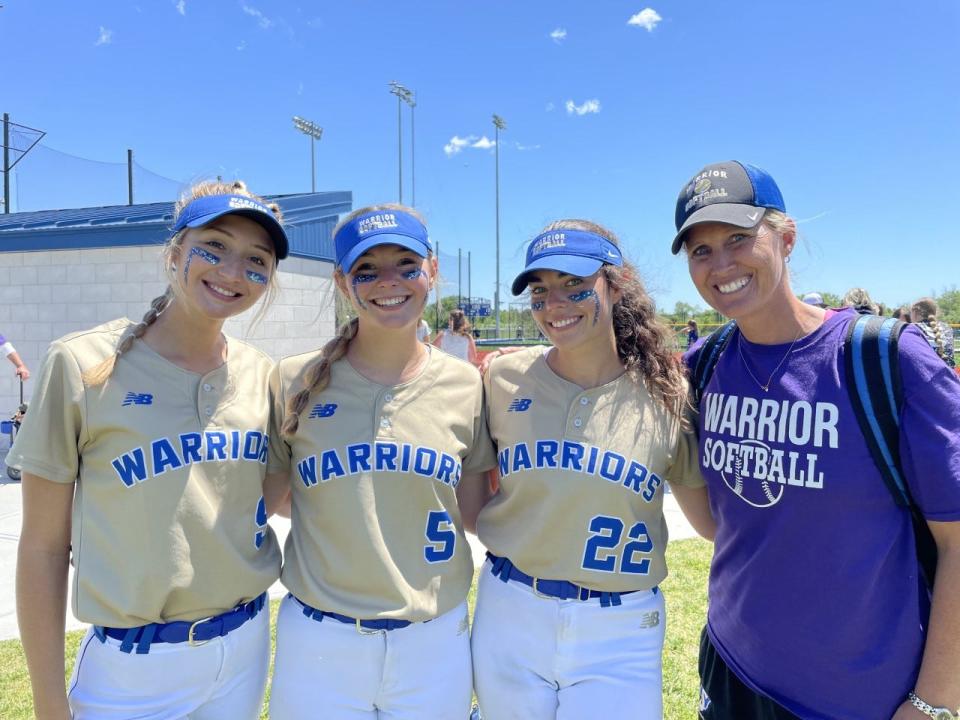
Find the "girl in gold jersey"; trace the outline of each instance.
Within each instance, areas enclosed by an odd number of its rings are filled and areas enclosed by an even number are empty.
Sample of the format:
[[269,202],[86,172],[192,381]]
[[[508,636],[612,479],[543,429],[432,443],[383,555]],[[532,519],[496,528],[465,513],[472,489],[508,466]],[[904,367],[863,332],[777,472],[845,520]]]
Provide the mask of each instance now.
[[472,643],[476,692],[486,720],[616,717],[628,707],[631,718],[661,719],[661,657],[665,621],[663,597],[657,586],[666,575],[664,552],[667,536],[662,506],[666,480],[681,502],[704,493],[695,462],[695,449],[685,417],[686,382],[670,350],[671,335],[655,318],[655,307],[611,232],[583,219],[549,224],[529,245],[526,266],[513,283],[514,295],[529,290],[532,315],[553,348],[528,348],[493,360],[485,378],[489,430],[498,450],[499,487],[495,495],[487,483],[475,483],[461,493],[464,521],[490,550],[480,580]]

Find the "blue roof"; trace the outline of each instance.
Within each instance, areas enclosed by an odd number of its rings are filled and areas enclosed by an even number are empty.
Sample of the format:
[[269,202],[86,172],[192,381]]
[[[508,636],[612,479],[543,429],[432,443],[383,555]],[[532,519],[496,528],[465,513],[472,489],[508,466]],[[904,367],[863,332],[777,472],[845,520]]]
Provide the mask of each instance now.
[[[0,214],[0,251],[33,251],[163,244],[170,238],[174,202]],[[352,210],[352,194],[349,190],[288,195],[269,196],[265,199],[279,203],[283,213],[285,226],[290,242],[290,256],[333,261],[335,255],[332,240],[332,231],[340,216]]]

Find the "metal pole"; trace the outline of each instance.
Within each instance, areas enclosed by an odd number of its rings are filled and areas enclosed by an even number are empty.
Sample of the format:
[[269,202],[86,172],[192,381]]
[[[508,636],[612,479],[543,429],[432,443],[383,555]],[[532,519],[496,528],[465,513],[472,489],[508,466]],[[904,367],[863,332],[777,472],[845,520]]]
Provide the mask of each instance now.
[[462,249],[458,247],[458,309],[462,304]]
[[[436,294],[435,301],[435,320],[434,331],[435,333],[439,332],[441,299],[440,280],[442,276],[442,268],[439,269],[435,289]],[[440,255],[440,243],[438,239],[436,243],[436,251],[438,262]]]
[[494,305],[496,337],[500,339],[500,301],[499,297],[500,289],[500,221],[499,198],[499,125],[495,123],[495,174],[496,230],[496,282],[494,298]]
[[402,99],[398,93],[398,194],[399,198],[398,201],[401,205],[403,202],[402,185]]
[[128,205],[134,205],[133,173],[133,153],[132,149],[128,149],[127,152],[128,186]]
[[310,138],[311,148],[311,192],[314,193],[316,192],[315,183],[315,139],[311,134]]
[[467,271],[468,291],[468,295],[471,299],[470,301],[472,304],[472,295],[471,278],[472,274],[471,267],[471,251],[468,251],[468,266]]
[[4,214],[10,213],[10,182],[9,175],[10,171],[9,154],[10,141],[9,140],[9,113],[3,113],[3,161],[4,183],[3,195],[4,203]]
[[411,105],[411,198],[411,207],[416,207],[415,190],[415,110],[416,104],[414,101]]

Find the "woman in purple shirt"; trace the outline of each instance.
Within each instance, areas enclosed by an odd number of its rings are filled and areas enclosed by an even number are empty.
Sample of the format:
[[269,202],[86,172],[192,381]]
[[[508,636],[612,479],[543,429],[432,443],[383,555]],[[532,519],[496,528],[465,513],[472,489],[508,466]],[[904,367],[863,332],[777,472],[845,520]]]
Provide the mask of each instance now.
[[[936,582],[931,596],[921,578],[909,511],[896,505],[871,456],[850,400],[843,363],[845,333],[857,314],[851,309],[835,311],[800,303],[791,288],[787,266],[797,235],[774,179],[760,169],[734,161],[708,165],[684,185],[677,202],[674,253],[685,250],[692,280],[705,301],[737,324],[704,390],[700,405],[700,462],[716,527],[708,616],[700,650],[700,717],[706,720],[913,720],[954,718],[960,703],[960,431],[960,383],[914,327],[906,329],[898,341],[903,395],[899,444],[903,475],[939,549]],[[695,346],[685,359],[692,366],[700,346]]]

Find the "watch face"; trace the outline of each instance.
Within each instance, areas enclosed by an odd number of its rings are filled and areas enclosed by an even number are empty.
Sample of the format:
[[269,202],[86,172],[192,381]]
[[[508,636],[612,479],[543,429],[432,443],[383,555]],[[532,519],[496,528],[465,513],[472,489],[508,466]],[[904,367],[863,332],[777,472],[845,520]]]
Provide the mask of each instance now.
[[956,720],[956,716],[950,711],[946,709],[940,709],[934,710],[935,714],[934,716],[935,720]]

